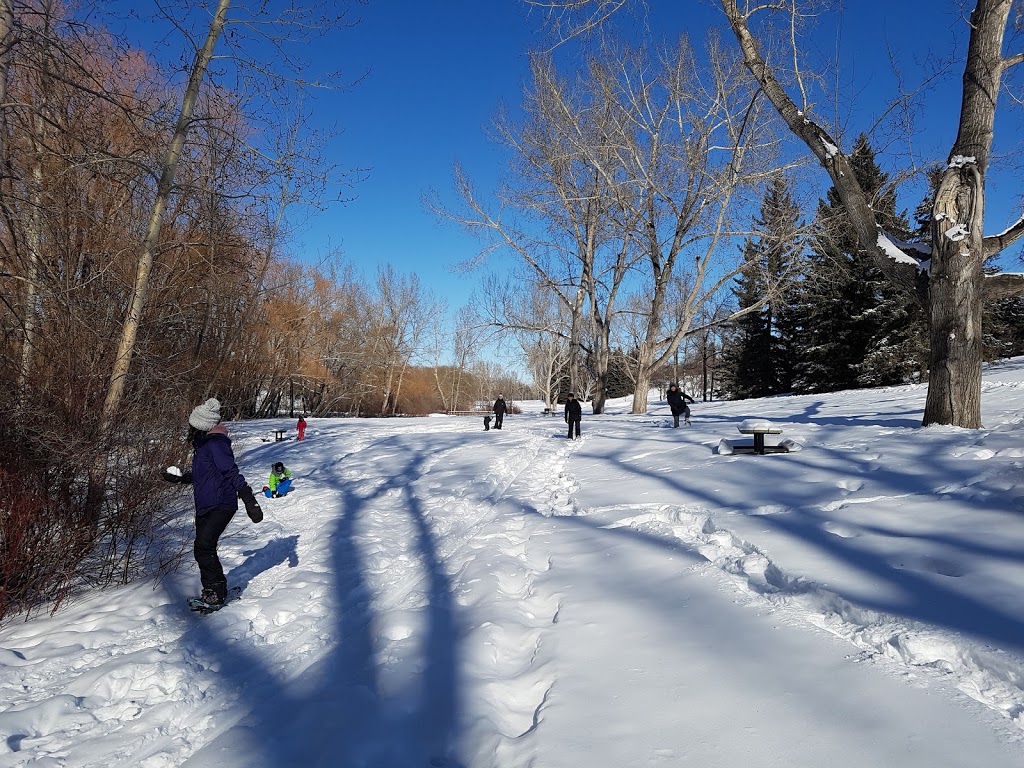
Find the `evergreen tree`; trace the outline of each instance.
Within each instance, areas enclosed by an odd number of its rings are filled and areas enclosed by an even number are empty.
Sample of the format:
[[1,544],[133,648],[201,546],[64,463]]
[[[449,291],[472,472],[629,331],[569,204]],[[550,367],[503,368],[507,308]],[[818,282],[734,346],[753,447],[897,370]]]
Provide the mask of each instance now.
[[802,243],[799,233],[799,209],[791,196],[788,179],[779,172],[771,180],[762,202],[760,213],[753,221],[756,236],[747,239],[743,247],[744,266],[732,290],[740,309],[758,307],[734,322],[723,349],[722,387],[734,399],[771,395],[791,390],[793,375],[793,317],[790,302],[794,292],[794,275],[798,265]]
[[986,304],[983,318],[984,326],[984,360],[989,361],[1016,356],[1024,354],[1024,298],[1013,297],[999,300]]
[[[799,297],[799,358],[794,389],[804,392],[832,391],[907,382],[920,367],[924,319],[919,307],[893,288],[865,251],[858,247],[857,239],[834,187],[818,205],[812,249]],[[901,240],[910,239],[910,227],[905,215],[896,212],[895,192],[888,186],[888,177],[878,165],[865,135],[859,136],[850,155],[852,168],[865,192],[871,196],[878,221],[886,233]]]
[[631,395],[635,389],[630,373],[630,359],[622,349],[612,349],[610,356],[608,370],[606,395],[608,399],[619,398]]

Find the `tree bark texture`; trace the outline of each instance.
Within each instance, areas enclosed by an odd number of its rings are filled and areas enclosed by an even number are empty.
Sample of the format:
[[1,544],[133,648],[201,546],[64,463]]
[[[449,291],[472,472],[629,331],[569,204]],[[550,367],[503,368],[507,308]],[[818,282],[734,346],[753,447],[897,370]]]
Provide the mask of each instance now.
[[932,322],[929,385],[923,424],[948,424],[972,429],[981,427],[982,316],[985,280],[983,270],[985,252],[983,239],[985,178],[993,136],[998,93],[1004,65],[1001,47],[1013,0],[979,0],[970,18],[971,33],[963,80],[962,104],[958,134],[937,191],[932,210],[932,256],[930,288]]

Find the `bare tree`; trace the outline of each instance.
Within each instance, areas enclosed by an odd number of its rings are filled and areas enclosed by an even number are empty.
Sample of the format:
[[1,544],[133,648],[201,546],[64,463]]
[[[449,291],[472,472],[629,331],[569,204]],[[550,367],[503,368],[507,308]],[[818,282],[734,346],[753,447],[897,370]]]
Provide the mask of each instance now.
[[[958,132],[932,203],[930,259],[926,260],[885,235],[840,146],[808,109],[790,96],[764,59],[749,23],[757,8],[744,4],[742,10],[736,0],[722,0],[722,6],[745,58],[745,64],[792,131],[808,147],[828,173],[863,247],[875,256],[889,276],[909,289],[926,284],[931,323],[928,394],[923,419],[925,425],[936,423],[971,428],[981,427],[982,308],[985,297],[1005,297],[1024,293],[1024,275],[999,274],[986,279],[983,269],[986,259],[1024,236],[1024,217],[1002,234],[984,237],[985,176],[988,170],[1001,77],[1008,68],[1024,62],[1024,52],[1004,57],[1003,44],[1013,3],[1009,0],[978,0],[970,17],[968,50],[962,85]],[[799,11],[796,2],[787,9],[787,18],[792,20]]]
[[[636,374],[633,413],[645,413],[652,373],[672,357],[706,302],[714,300],[740,268],[732,240],[741,231],[733,222],[747,204],[745,196],[765,180],[773,159],[771,123],[760,118],[758,97],[736,77],[738,64],[711,38],[705,56],[708,71],[704,75],[696,53],[684,37],[675,48],[664,52],[653,68],[642,51],[622,52],[607,59],[596,75],[619,115],[613,123],[623,128],[612,137],[618,156],[618,167],[628,183],[618,185],[617,207],[638,225],[633,237],[644,258],[642,328],[635,349]],[[668,306],[674,278],[684,272],[688,291],[679,303],[674,323]]]
[[[106,441],[122,400],[150,286],[150,281],[168,206],[175,191],[175,179],[189,136],[197,121],[196,107],[217,46],[227,25],[232,24],[236,27],[223,45],[229,49],[234,71],[241,72],[250,93],[260,94],[264,99],[262,107],[274,113],[271,121],[279,117],[277,112],[283,105],[274,101],[278,97],[285,101],[307,88],[325,84],[311,80],[304,72],[305,64],[295,59],[290,49],[312,36],[343,24],[345,12],[336,13],[334,7],[291,5],[275,17],[266,3],[237,3],[233,20],[228,17],[232,0],[217,0],[203,43],[196,45],[188,79],[166,148],[155,174],[157,181],[143,236],[138,249],[135,280],[122,327],[102,412],[99,444]],[[187,25],[171,15],[178,9],[184,17],[188,14],[190,2],[183,0],[183,9],[169,7],[162,10],[178,30],[187,35]],[[274,57],[272,65],[253,57],[253,51],[268,52]]]
[[[888,237],[879,227],[869,200],[857,182],[841,144],[815,115],[800,58],[798,36],[802,14],[809,4],[798,0],[770,3],[747,0],[719,0],[750,73],[790,129],[805,145],[828,173],[863,248],[873,255],[889,278],[930,309],[929,389],[922,422],[973,428],[981,427],[982,306],[984,301],[1024,294],[1024,274],[984,274],[985,261],[1024,237],[1024,215],[1000,234],[984,236],[985,182],[989,166],[1001,79],[1009,69],[1024,62],[1024,52],[1004,53],[1004,42],[1010,23],[1020,29],[1020,15],[1010,20],[1015,0],[977,0],[966,24],[968,45],[961,90],[961,106],[957,134],[932,202],[930,251],[926,253]],[[563,40],[586,31],[629,2],[613,3],[606,0],[523,0],[548,9],[550,22]],[[782,14],[781,28],[791,47],[789,55],[774,59],[794,62],[791,78],[785,85],[779,78],[781,69],[769,63],[751,26],[755,16],[771,16]]]
[[499,191],[500,213],[492,213],[458,168],[455,183],[468,213],[461,215],[434,206],[439,213],[489,235],[489,248],[512,253],[528,270],[526,282],[542,286],[558,298],[569,320],[568,341],[570,388],[577,390],[576,376],[585,354],[600,380],[594,410],[602,412],[609,355],[607,340],[618,289],[636,255],[628,225],[610,209],[615,201],[607,178],[594,164],[595,157],[608,169],[615,158],[608,139],[614,128],[606,123],[610,116],[584,82],[569,83],[559,78],[550,57],[538,55],[531,59],[532,84],[524,103],[526,118],[519,123],[502,114],[496,125],[501,141],[513,151],[510,179]]
[[401,276],[389,265],[378,271],[377,282],[379,319],[377,334],[381,342],[379,346],[382,369],[382,412],[396,413],[404,376],[413,360],[424,352],[423,343],[424,336],[439,312],[441,305],[430,292],[422,289],[417,275]]
[[[11,56],[14,49],[15,38],[14,27],[13,0],[0,0],[0,105],[5,104],[7,96],[7,81]],[[2,145],[0,145],[0,151],[2,151]]]
[[[445,326],[440,313],[433,318],[431,336],[433,357],[432,366],[435,387],[445,411],[459,410],[463,395],[463,389],[467,373],[476,355],[481,331],[481,325],[470,307],[464,307],[459,310],[452,326]],[[446,355],[450,355],[450,365],[444,365],[441,361]]]
[[521,307],[514,333],[535,388],[544,400],[548,410],[555,406],[562,382],[562,376],[570,363],[568,323],[561,313],[561,306],[543,286],[535,282],[521,283],[525,290],[519,292]]

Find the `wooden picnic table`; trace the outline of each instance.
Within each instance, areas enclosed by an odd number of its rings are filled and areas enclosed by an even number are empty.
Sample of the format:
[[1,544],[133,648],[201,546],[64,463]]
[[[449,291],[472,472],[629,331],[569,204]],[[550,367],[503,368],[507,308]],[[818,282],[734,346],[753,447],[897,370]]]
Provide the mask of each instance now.
[[281,441],[285,440],[285,435],[288,430],[286,429],[275,429],[271,431],[274,435],[276,441]]

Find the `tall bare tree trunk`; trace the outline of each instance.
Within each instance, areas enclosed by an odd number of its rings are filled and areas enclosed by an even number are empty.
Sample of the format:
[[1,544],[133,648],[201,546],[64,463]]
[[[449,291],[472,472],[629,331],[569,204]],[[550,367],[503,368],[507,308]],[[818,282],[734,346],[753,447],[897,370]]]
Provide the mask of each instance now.
[[[25,234],[27,254],[25,303],[22,324],[22,346],[17,385],[16,406],[20,415],[25,405],[25,396],[33,362],[39,318],[37,277],[41,258],[43,219],[42,215],[43,205],[43,148],[45,144],[43,133],[45,124],[41,113],[37,113],[33,121],[33,162],[30,186],[28,219]],[[45,109],[45,101],[39,108]]]
[[981,388],[984,243],[983,239],[985,180],[993,134],[998,92],[1005,64],[1001,48],[1013,0],[979,0],[970,18],[971,33],[963,81],[963,95],[958,134],[950,154],[949,162],[939,184],[932,209],[931,332],[929,384],[923,424],[949,424],[972,429],[981,427]]
[[[0,0],[0,108],[4,107],[7,98],[6,87],[14,43],[14,31],[13,0]],[[0,132],[0,157],[3,157],[3,138],[4,134]]]
[[219,0],[205,43],[196,55],[173,135],[164,158],[156,195],[149,219],[144,239],[139,249],[139,259],[136,279],[122,331],[103,409],[98,443],[105,445],[108,441],[114,420],[121,403],[146,301],[155,252],[159,239],[164,213],[172,191],[177,168],[191,124],[200,88],[218,39],[224,27],[230,0]]
[[[41,259],[43,220],[43,158],[46,141],[45,137],[48,84],[48,50],[44,48],[39,51],[41,76],[40,101],[34,114],[31,141],[33,157],[25,234],[27,263],[25,267],[25,299],[22,323],[22,340],[15,406],[20,416],[26,404],[25,397],[34,356],[39,322],[39,298],[37,281]],[[3,36],[0,63],[0,105],[6,100],[6,83],[13,40],[13,13],[12,0],[3,0],[0,4],[0,32]],[[40,38],[44,47],[49,40],[50,4],[44,7],[45,26]]]
[[648,399],[649,391],[651,387],[652,371],[650,367],[645,365],[640,365],[636,373],[634,397],[632,403],[631,413],[636,414],[643,414],[647,413],[648,407]]

